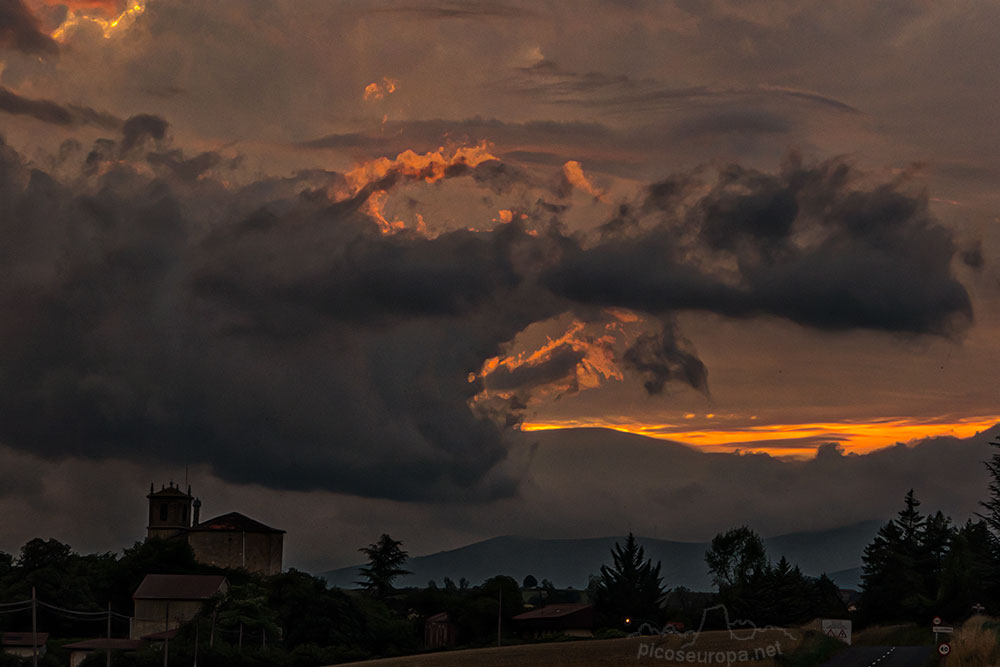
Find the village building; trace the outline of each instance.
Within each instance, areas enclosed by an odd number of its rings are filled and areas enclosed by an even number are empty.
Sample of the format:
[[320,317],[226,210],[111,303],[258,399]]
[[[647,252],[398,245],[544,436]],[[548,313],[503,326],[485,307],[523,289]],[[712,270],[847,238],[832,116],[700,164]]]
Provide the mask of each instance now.
[[569,603],[566,604],[553,604],[517,615],[512,619],[519,634],[524,637],[542,638],[548,636],[562,635],[580,637],[592,637],[595,622],[593,604]]
[[0,636],[0,647],[3,653],[23,658],[31,658],[36,651],[39,657],[44,656],[46,651],[46,644],[49,634],[45,632],[2,632]]
[[130,635],[131,639],[137,639],[153,634],[177,629],[195,617],[201,610],[205,602],[216,594],[224,594],[228,589],[228,582],[223,575],[183,575],[149,574],[144,579],[133,595],[135,612]]
[[443,612],[430,616],[425,619],[425,648],[439,648],[453,646],[457,643],[457,626],[451,620],[447,612]]
[[190,545],[197,560],[202,563],[224,568],[240,568],[267,575],[279,574],[282,570],[283,538],[285,531],[273,528],[236,512],[226,514],[201,522],[200,518],[201,500],[193,497],[189,485],[186,492],[172,483],[156,492],[151,484],[149,499],[149,522],[147,528],[147,539],[184,540]]

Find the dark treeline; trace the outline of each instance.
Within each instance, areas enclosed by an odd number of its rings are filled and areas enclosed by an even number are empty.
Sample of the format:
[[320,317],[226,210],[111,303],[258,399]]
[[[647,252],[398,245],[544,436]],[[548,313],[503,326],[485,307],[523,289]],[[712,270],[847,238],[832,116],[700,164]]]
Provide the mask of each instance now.
[[824,574],[818,577],[808,576],[783,556],[775,565],[768,560],[763,542],[757,533],[744,526],[718,535],[713,539],[710,550],[706,554],[706,562],[718,591],[714,604],[723,604],[731,621],[750,621],[759,626],[773,625],[784,626],[807,622],[818,617],[844,618],[848,608],[841,598],[837,585]]
[[986,499],[981,502],[982,510],[976,519],[957,526],[940,511],[925,514],[920,511],[920,503],[912,489],[905,495],[903,507],[895,518],[884,525],[864,551],[863,592],[859,607],[859,618],[864,624],[903,621],[926,622],[936,615],[955,623],[981,611],[996,613],[1000,605],[1000,442],[991,442],[995,452],[985,464],[990,476]]
[[[34,539],[25,544],[16,558],[0,551],[0,604],[30,599],[33,586],[40,604],[37,609],[39,631],[56,638],[41,665],[66,665],[68,656],[58,647],[73,640],[107,636],[107,616],[95,614],[112,609],[112,636],[127,637],[133,608],[132,595],[146,574],[225,574],[231,586],[226,594],[209,601],[196,621],[185,626],[170,646],[171,658],[190,665],[196,631],[199,636],[199,665],[253,664],[284,665],[314,665],[416,651],[421,645],[412,623],[387,601],[327,588],[325,581],[294,569],[272,576],[255,575],[242,570],[225,570],[199,564],[187,543],[152,539],[137,544],[120,554],[81,555],[54,539]],[[6,613],[0,606],[0,630],[24,632],[31,629],[31,610]],[[116,664],[162,665],[162,657],[150,648],[131,655],[116,655]],[[0,655],[0,665],[19,664],[15,658]],[[103,666],[103,654],[91,659]]]
[[[370,562],[358,571],[360,590],[329,589],[324,580],[293,569],[270,577],[198,564],[186,542],[151,539],[117,553],[81,555],[57,540],[32,539],[15,556],[0,552],[0,630],[23,632],[31,628],[30,611],[23,604],[36,590],[40,630],[52,637],[41,665],[63,665],[68,660],[62,645],[72,640],[105,636],[109,604],[114,637],[128,636],[133,593],[147,574],[225,574],[230,589],[206,602],[198,618],[182,627],[170,647],[171,659],[187,665],[197,649],[199,665],[272,665],[302,667],[424,651],[424,620],[445,611],[455,628],[458,645],[469,647],[496,644],[499,621],[502,642],[532,640],[518,635],[513,617],[529,608],[555,603],[589,602],[594,605],[597,637],[661,631],[668,626],[717,630],[727,623],[784,626],[809,622],[817,617],[850,618],[859,626],[895,622],[926,622],[935,614],[955,623],[978,611],[997,612],[1000,599],[1000,443],[991,443],[999,449],[986,464],[992,479],[980,516],[957,526],[940,511],[924,514],[914,491],[910,489],[897,516],[882,527],[863,553],[862,593],[855,606],[847,607],[845,596],[828,576],[811,577],[784,558],[772,563],[758,534],[745,525],[716,535],[704,559],[717,590],[697,593],[681,587],[670,590],[661,575],[661,563],[650,560],[633,534],[614,547],[607,562],[585,590],[560,590],[529,575],[522,584],[502,574],[475,585],[465,580],[428,583],[427,587],[398,589],[392,582],[404,573],[407,556],[400,542],[386,535],[361,550]],[[131,654],[115,655],[115,664],[142,667],[163,664],[156,643]],[[16,658],[0,655],[0,667],[17,664]],[[104,664],[104,656],[92,656],[90,664]]]
[[1000,602],[996,573],[1000,567],[1000,553],[997,540],[984,518],[957,526],[940,511],[926,515],[921,513],[914,491],[909,490],[897,517],[885,524],[865,550],[863,558],[862,595],[859,606],[859,618],[864,623],[879,623],[905,621],[928,622],[936,615],[952,621],[962,620],[981,608],[995,612]]

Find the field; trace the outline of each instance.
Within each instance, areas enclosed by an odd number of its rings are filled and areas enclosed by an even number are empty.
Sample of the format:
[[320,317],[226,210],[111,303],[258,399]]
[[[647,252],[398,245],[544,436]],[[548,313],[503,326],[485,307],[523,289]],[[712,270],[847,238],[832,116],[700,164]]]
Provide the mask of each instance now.
[[[656,636],[619,639],[569,641],[438,652],[418,655],[353,663],[347,664],[359,667],[498,667],[512,665],[567,667],[610,667],[628,663],[655,665],[705,664],[710,665],[758,667],[777,667],[775,657],[792,652],[802,644],[805,634],[799,630],[768,629],[757,631],[754,636],[733,636],[727,631],[704,632],[697,636]],[[681,651],[685,652],[679,661],[677,653]]]

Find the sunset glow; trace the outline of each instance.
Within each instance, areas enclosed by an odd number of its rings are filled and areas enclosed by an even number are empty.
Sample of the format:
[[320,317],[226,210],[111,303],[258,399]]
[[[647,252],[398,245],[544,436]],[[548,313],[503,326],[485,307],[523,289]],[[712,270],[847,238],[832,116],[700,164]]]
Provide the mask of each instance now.
[[[966,438],[986,430],[1000,422],[1000,416],[980,416],[957,418],[945,416],[937,419],[896,418],[881,420],[791,424],[752,424],[711,427],[692,429],[688,423],[639,423],[613,419],[550,421],[527,421],[520,427],[523,432],[570,428],[603,428],[687,444],[707,452],[726,452],[763,453],[778,457],[811,457],[822,442],[835,442],[847,453],[864,454],[884,447],[930,437],[948,436]],[[805,439],[809,444],[796,446]],[[685,414],[689,421],[697,419]],[[709,420],[716,415],[705,415]]]

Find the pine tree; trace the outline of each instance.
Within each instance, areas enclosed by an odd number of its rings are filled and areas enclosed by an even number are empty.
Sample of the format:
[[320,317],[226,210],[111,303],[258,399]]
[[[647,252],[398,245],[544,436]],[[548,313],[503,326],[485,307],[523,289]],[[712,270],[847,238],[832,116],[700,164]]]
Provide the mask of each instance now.
[[992,612],[997,586],[993,550],[993,540],[986,522],[982,520],[974,523],[970,520],[953,534],[949,550],[943,561],[937,604],[938,613],[950,619],[960,619],[971,613],[972,605],[985,605]]
[[866,619],[873,621],[918,620],[927,614],[937,591],[934,587],[933,564],[928,556],[927,541],[927,519],[917,509],[920,505],[912,489],[905,495],[905,505],[896,518],[881,528],[871,544],[866,547],[863,557],[862,589],[862,611]]
[[930,597],[934,597],[939,591],[946,558],[951,547],[956,531],[950,519],[939,510],[934,514],[926,517],[918,565],[925,577],[925,590]]
[[979,502],[985,511],[978,514],[986,523],[990,530],[995,541],[1000,541],[1000,441],[989,443],[996,448],[990,459],[984,463],[990,475],[990,482],[988,486],[989,496],[987,500]]
[[624,546],[616,542],[612,552],[613,566],[602,565],[600,579],[597,585],[595,605],[605,624],[614,627],[627,622],[637,627],[639,623],[646,622],[656,624],[660,622],[661,603],[666,593],[660,575],[661,563],[652,564],[651,559],[646,559],[643,547],[639,546],[632,533],[628,534]]
[[924,530],[926,520],[917,509],[921,504],[915,497],[914,490],[911,488],[907,493],[905,497],[905,506],[899,513],[896,521],[902,533],[903,542],[916,550]]

